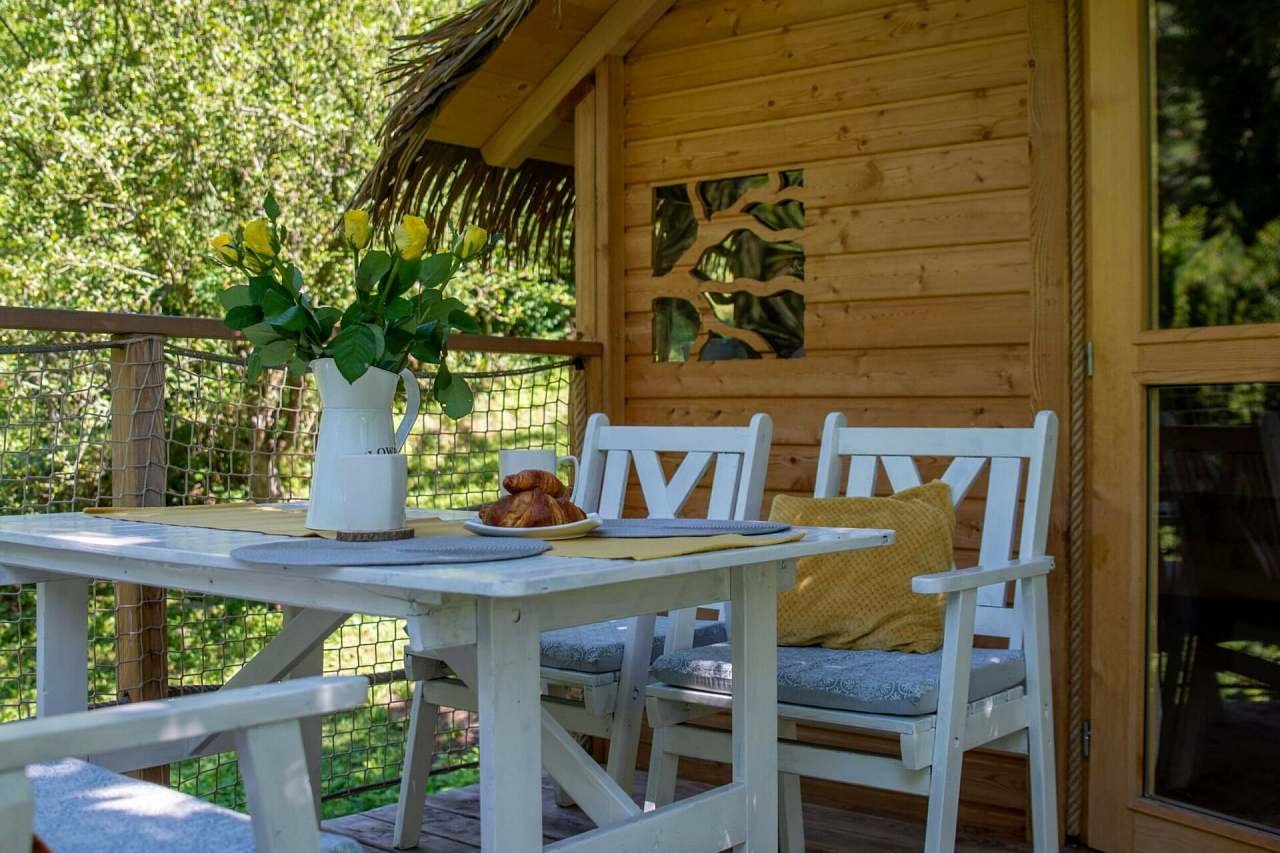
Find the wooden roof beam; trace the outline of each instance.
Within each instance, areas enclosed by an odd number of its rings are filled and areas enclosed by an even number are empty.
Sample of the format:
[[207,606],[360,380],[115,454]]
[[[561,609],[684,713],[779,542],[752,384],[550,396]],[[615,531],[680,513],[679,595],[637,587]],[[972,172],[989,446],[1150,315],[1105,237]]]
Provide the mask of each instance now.
[[673,4],[674,0],[616,0],[592,29],[586,33],[563,60],[538,84],[513,112],[489,137],[481,148],[485,161],[493,166],[518,167],[529,155],[560,123],[559,108],[603,58],[609,55],[623,55]]

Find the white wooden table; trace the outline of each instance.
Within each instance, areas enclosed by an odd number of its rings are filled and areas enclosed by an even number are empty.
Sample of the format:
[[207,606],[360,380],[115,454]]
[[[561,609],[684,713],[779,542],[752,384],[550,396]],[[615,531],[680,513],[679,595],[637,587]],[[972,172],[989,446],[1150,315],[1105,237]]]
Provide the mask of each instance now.
[[[796,558],[892,543],[892,531],[809,529],[804,541],[649,561],[539,557],[513,561],[442,566],[306,568],[252,566],[231,558],[231,549],[279,537],[122,521],[70,513],[0,518],[0,583],[37,583],[37,713],[47,715],[85,709],[87,692],[87,577],[279,603],[295,609],[280,633],[226,685],[239,686],[275,681],[315,662],[315,651],[353,612],[406,619],[411,648],[424,654],[474,647],[482,746],[480,753],[482,849],[494,853],[542,850],[540,789],[543,766],[571,793],[599,828],[548,847],[557,851],[724,850],[776,851],[776,592],[793,584]],[[734,670],[732,783],[644,814],[540,704],[540,634],[544,630],[724,600],[732,601],[731,635]],[[219,737],[93,757],[114,770],[134,769],[229,749]],[[312,742],[313,773],[318,771],[318,742]]]

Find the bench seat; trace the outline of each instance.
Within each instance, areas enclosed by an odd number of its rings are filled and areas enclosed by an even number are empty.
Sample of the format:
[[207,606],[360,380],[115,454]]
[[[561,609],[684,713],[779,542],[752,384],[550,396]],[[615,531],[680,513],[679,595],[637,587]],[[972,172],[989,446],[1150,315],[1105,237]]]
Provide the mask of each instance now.
[[[166,853],[171,850],[186,853],[241,853],[255,850],[250,817],[166,787],[140,781],[76,759],[67,759],[27,767],[26,774],[33,790],[35,806],[35,832],[54,853]],[[325,853],[362,853],[362,847],[350,838],[321,832],[321,850]]]

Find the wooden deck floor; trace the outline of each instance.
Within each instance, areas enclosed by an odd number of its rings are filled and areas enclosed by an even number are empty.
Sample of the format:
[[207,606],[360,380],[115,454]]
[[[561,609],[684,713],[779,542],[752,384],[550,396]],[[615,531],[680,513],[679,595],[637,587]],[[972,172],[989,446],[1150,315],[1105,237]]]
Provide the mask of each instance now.
[[[924,825],[894,819],[844,811],[826,806],[805,804],[806,850],[824,853],[847,853],[858,850],[875,851],[879,853],[909,853],[920,850],[923,844]],[[414,850],[434,853],[473,853],[479,849],[479,794],[477,785],[441,793],[431,798],[424,823],[422,845]],[[392,838],[396,806],[390,805],[363,813],[326,821],[324,829],[357,839],[368,851],[393,851]],[[549,785],[544,785],[544,840],[550,842],[592,829],[595,825],[577,808],[560,808],[554,805]],[[1029,844],[1020,844],[963,833],[957,844],[957,853],[1020,853],[1031,849]],[[706,788],[702,784],[681,782],[677,797],[686,797]],[[637,790],[644,791],[642,777]]]

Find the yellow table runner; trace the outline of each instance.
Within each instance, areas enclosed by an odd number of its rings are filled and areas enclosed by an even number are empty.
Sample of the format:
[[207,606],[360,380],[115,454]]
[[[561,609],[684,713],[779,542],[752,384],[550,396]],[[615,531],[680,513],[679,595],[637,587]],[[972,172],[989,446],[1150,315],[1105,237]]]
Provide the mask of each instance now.
[[[306,509],[265,506],[242,502],[236,503],[171,507],[116,508],[107,507],[89,508],[84,512],[121,520],[300,537],[319,536],[335,538],[334,532],[309,530],[305,525]],[[800,530],[776,534],[756,535],[726,534],[711,536],[652,538],[621,538],[589,537],[551,542],[553,556],[610,559],[650,560],[736,548],[764,546],[799,540],[805,535]],[[470,535],[461,522],[436,518],[409,518],[407,523],[419,537]]]

